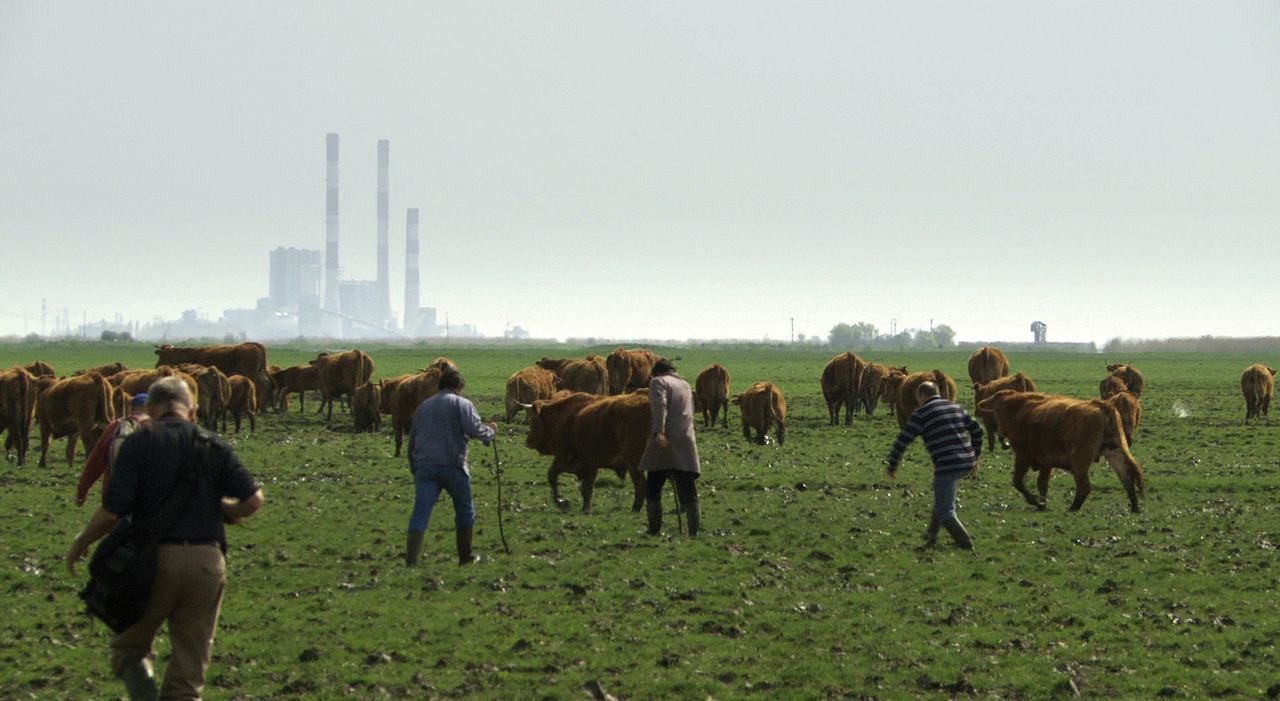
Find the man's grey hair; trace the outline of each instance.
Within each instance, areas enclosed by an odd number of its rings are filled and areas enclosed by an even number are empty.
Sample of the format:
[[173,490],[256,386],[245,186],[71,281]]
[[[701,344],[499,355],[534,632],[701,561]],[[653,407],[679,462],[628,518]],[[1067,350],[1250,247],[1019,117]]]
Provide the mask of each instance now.
[[916,393],[917,397],[922,396],[932,397],[939,396],[939,391],[937,386],[934,382],[926,381],[917,386]]
[[196,406],[188,385],[180,378],[176,376],[167,376],[159,379],[152,383],[147,391],[147,404],[148,409],[167,406],[171,403],[179,403],[191,410]]

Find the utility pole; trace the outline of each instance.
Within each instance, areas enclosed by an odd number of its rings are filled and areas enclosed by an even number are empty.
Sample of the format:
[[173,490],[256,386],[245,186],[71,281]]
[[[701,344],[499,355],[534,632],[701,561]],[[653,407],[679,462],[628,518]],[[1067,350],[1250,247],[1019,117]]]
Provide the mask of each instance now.
[[47,305],[47,299],[42,298],[41,307],[41,336],[46,336],[46,327]]
[[795,341],[794,321],[794,317],[790,317],[790,328],[791,344],[794,345]]

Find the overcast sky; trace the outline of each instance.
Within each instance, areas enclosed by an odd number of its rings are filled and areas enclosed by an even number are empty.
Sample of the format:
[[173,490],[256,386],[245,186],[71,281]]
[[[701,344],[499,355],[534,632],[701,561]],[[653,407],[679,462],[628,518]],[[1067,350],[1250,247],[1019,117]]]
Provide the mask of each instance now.
[[1030,340],[1029,323],[1043,319],[1052,341],[1211,335],[1277,335],[1280,198],[1280,2],[598,2],[5,2],[0,10],[0,334],[39,331],[41,299],[79,319],[175,317],[188,307],[216,319],[224,308],[250,307],[268,292],[268,251],[278,246],[324,249],[325,133],[341,136],[341,257],[344,279],[376,277],[376,140],[390,139],[392,305],[402,307],[405,208],[422,209],[422,304],[495,336],[511,321],[539,337],[692,338],[787,338],[790,332],[824,335],[838,322],[870,321],[884,331],[947,323],[962,340]]

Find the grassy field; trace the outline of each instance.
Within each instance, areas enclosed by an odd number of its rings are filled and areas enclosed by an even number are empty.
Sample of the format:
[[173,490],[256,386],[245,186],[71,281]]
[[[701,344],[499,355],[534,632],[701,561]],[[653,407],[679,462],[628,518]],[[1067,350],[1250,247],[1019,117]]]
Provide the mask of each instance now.
[[[1238,378],[1246,365],[1276,359],[1220,355],[1104,356],[1010,353],[1012,367],[1030,374],[1043,391],[1092,398],[1108,361],[1131,361],[1146,374],[1145,414],[1132,450],[1146,470],[1148,489],[1141,514],[1131,515],[1118,480],[1103,463],[1093,471],[1094,490],[1080,513],[1066,513],[1074,487],[1064,474],[1053,480],[1047,511],[1036,512],[1011,488],[1009,452],[985,456],[980,478],[961,484],[961,513],[978,551],[915,550],[931,504],[929,463],[919,442],[912,446],[896,481],[885,479],[881,462],[897,431],[885,408],[848,426],[828,427],[817,379],[832,351],[667,349],[688,379],[712,361],[728,367],[736,391],[761,378],[778,382],[791,405],[786,446],[744,442],[736,415],[725,428],[699,428],[704,538],[644,537],[643,515],[630,513],[630,484],[602,475],[592,515],[580,515],[576,490],[566,480],[567,513],[552,506],[544,476],[549,460],[524,447],[523,419],[500,426],[504,524],[512,555],[500,549],[492,451],[476,444],[471,453],[482,563],[463,569],[454,564],[452,508],[444,499],[433,517],[422,568],[408,570],[399,562],[413,490],[404,459],[393,458],[390,433],[354,435],[345,412],[328,427],[313,414],[263,417],[256,433],[229,437],[269,498],[258,517],[230,531],[229,580],[206,695],[214,699],[313,698],[404,698],[579,699],[593,683],[621,699],[844,698],[1274,698],[1280,694],[1280,557],[1280,422],[1245,425]],[[68,576],[60,558],[90,512],[72,504],[78,468],[68,470],[57,441],[48,467],[0,465],[0,530],[4,624],[0,628],[0,698],[111,698],[123,689],[106,672],[107,629],[86,619],[76,595],[85,575]],[[369,348],[379,377],[409,371],[442,354],[459,362],[482,415],[500,418],[504,378],[544,354],[574,356],[606,348]],[[0,368],[45,358],[62,372],[115,359],[142,368],[154,363],[149,346],[0,346]],[[967,352],[870,356],[917,370],[939,368],[961,381],[964,404]],[[315,349],[270,347],[268,361],[285,366],[314,356]]]

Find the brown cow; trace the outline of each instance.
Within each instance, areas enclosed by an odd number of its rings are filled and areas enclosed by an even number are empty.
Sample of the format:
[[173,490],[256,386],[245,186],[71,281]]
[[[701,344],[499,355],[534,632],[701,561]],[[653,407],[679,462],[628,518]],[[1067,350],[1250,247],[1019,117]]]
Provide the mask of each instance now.
[[334,400],[340,396],[350,396],[358,385],[368,383],[373,371],[373,362],[369,355],[358,349],[332,354],[322,353],[308,364],[317,368],[321,405],[319,412],[328,408],[327,420],[331,420]]
[[779,445],[784,444],[787,405],[780,388],[769,382],[756,382],[749,389],[733,398],[731,403],[740,407],[744,439],[751,440],[751,430],[755,428],[756,436],[755,443],[764,445],[769,428],[776,427],[776,435]]
[[[234,418],[235,432],[240,433],[242,418],[248,416],[251,432],[256,432],[257,392],[252,380],[242,375],[229,375],[228,379],[230,387],[230,393],[227,403],[227,412]],[[225,416],[224,418],[224,433],[225,431]]]
[[1128,389],[1124,381],[1121,377],[1114,375],[1109,375],[1099,383],[1099,391],[1101,399],[1107,399],[1118,392],[1127,392]]
[[26,365],[24,369],[34,376],[39,377],[55,377],[56,373],[51,365],[43,361],[36,360]]
[[275,385],[276,396],[274,404],[282,411],[288,411],[289,394],[297,392],[299,396],[300,413],[305,413],[305,392],[319,390],[319,370],[315,365],[307,364],[293,366],[279,370],[271,376]]
[[130,404],[133,396],[118,386],[112,386],[111,399],[112,414],[117,417],[127,416],[130,412]]
[[217,367],[187,365],[188,372],[195,380],[199,390],[198,411],[198,417],[202,426],[211,431],[217,431],[219,422],[222,426],[222,431],[226,432],[226,416],[230,400],[231,388],[230,379]]
[[505,422],[511,422],[517,411],[523,406],[530,405],[539,400],[550,399],[559,388],[560,378],[551,370],[535,365],[520,370],[510,376],[506,383],[505,406]]
[[832,358],[825,366],[820,379],[822,392],[828,409],[830,425],[838,425],[841,407],[845,409],[845,425],[851,425],[859,399],[859,386],[867,362],[852,352],[846,352]]
[[606,365],[608,372],[608,391],[611,396],[637,389],[646,388],[651,378],[652,366],[659,357],[647,349],[638,349],[626,350],[619,347],[606,358]]
[[905,426],[911,415],[919,405],[917,397],[917,389],[920,384],[927,381],[936,383],[940,396],[950,401],[955,401],[957,394],[957,385],[952,378],[940,370],[935,369],[931,371],[923,371],[904,376],[900,381],[895,406],[895,410],[900,429]]
[[187,385],[191,392],[193,401],[200,402],[199,388],[194,378],[188,373],[171,366],[161,366],[151,370],[128,370],[115,374],[106,380],[112,385],[121,388],[132,396],[147,391],[151,384],[162,377],[177,376]]
[[266,348],[260,342],[246,342],[233,345],[217,345],[198,347],[177,347],[167,344],[156,347],[155,352],[158,357],[157,366],[193,363],[216,367],[228,376],[238,374],[253,379],[257,393],[256,402],[259,407],[271,407],[275,388],[267,371]]
[[16,366],[11,369],[0,373],[0,431],[6,431],[5,448],[6,459],[11,449],[16,453],[18,466],[24,465],[29,445],[30,430],[36,399],[35,377],[22,367]]
[[609,373],[605,359],[598,355],[592,354],[583,359],[555,359],[544,357],[534,364],[551,371],[561,378],[561,385],[565,390],[585,392],[595,394],[607,394],[609,389]]
[[1107,369],[1111,374],[1121,378],[1124,382],[1127,390],[1131,392],[1137,397],[1141,397],[1145,384],[1144,378],[1139,370],[1131,365],[1125,364],[1108,364]]
[[986,433],[988,442],[988,450],[994,450],[995,442],[997,437],[1003,447],[1008,448],[1008,442],[1006,437],[1000,434],[995,417],[992,413],[979,408],[982,401],[1000,391],[1005,390],[1010,390],[1022,392],[1033,392],[1037,390],[1035,383],[1024,372],[1019,372],[1011,376],[1002,377],[985,383],[975,383],[973,387],[975,398],[975,414],[982,423]]
[[74,465],[77,438],[83,443],[86,457],[93,448],[106,426],[114,417],[111,407],[111,385],[100,374],[91,373],[55,381],[50,387],[38,396],[35,412],[41,431],[41,455],[39,463],[42,468],[46,466],[50,440],[64,437],[68,439],[66,454],[69,467]]
[[1269,405],[1274,391],[1274,377],[1277,370],[1262,364],[1254,364],[1245,370],[1241,377],[1241,387],[1246,403],[1246,423],[1252,418],[1268,418]]
[[983,346],[975,351],[968,361],[968,373],[972,383],[976,385],[985,384],[1006,376],[1010,374],[1009,362],[1005,354],[998,348],[991,346]]
[[693,395],[695,405],[693,410],[701,411],[704,419],[704,426],[714,425],[718,416],[722,416],[722,425],[727,428],[727,422],[730,388],[730,376],[727,370],[719,364],[715,363],[700,372],[695,381],[695,389]]
[[547,474],[554,502],[563,510],[569,503],[560,497],[557,477],[563,473],[572,473],[578,478],[584,513],[590,513],[596,475],[601,468],[614,470],[620,479],[629,474],[633,484],[632,512],[638,512],[645,499],[645,478],[638,465],[649,438],[651,417],[647,390],[609,397],[577,392],[534,403],[529,413],[529,427],[526,446],[554,458]]
[[380,431],[382,421],[380,412],[381,396],[381,385],[367,382],[358,386],[353,394],[351,402],[354,428],[357,433],[364,432],[376,432]]
[[414,415],[419,405],[438,391],[438,386],[442,373],[441,366],[434,364],[422,371],[401,380],[395,385],[389,402],[395,436],[395,457],[400,455],[404,435],[412,430]]
[[128,370],[127,366],[118,361],[117,362],[101,365],[94,367],[75,371],[72,375],[80,375],[92,372],[97,372],[107,379],[116,374]]
[[1132,393],[1126,390],[1122,390],[1113,394],[1104,400],[1119,412],[1127,444],[1132,447],[1134,441],[1134,435],[1141,422],[1142,410],[1139,399]]
[[886,375],[882,377],[879,394],[879,400],[887,404],[890,409],[896,412],[896,406],[902,383],[909,374],[906,366],[889,367]]
[[[1003,390],[983,400],[979,408],[993,413],[1001,430],[1008,438],[1015,456],[1013,484],[1029,503],[1043,510],[1053,468],[1071,471],[1077,489],[1070,511],[1078,511],[1091,491],[1088,473],[1091,463],[1104,455],[1125,488],[1132,512],[1139,512],[1137,495],[1145,490],[1142,468],[1130,453],[1119,413],[1102,399],[1082,400],[1037,393],[1025,393]],[[1025,488],[1025,474],[1032,468],[1040,470],[1037,482],[1039,497],[1035,497]]]
[[384,378],[378,381],[380,389],[379,413],[389,415],[393,413],[392,408],[392,400],[397,386],[404,380],[414,377],[415,373],[408,373],[389,378]]

